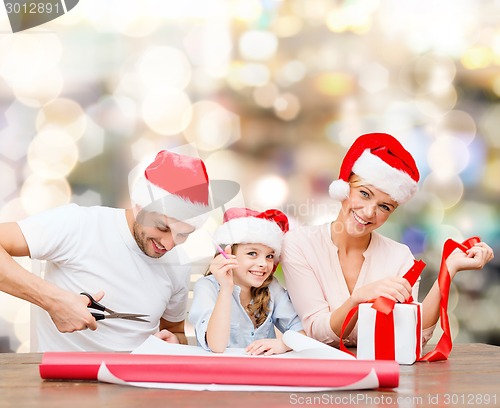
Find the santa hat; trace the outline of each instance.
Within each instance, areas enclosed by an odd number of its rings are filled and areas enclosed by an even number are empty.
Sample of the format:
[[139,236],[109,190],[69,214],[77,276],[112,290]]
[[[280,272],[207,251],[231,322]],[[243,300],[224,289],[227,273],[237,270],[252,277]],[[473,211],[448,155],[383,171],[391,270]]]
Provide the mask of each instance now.
[[222,225],[218,227],[214,235],[215,242],[222,247],[226,245],[238,244],[257,243],[265,245],[271,248],[275,251],[275,260],[279,258],[284,234],[289,230],[289,225],[287,216],[282,212],[276,209],[272,209],[262,212],[255,211],[247,208],[231,208],[225,212]]
[[215,180],[209,181],[205,165],[201,159],[164,150],[159,152],[153,162],[133,180],[129,180],[131,187],[131,202],[142,209],[157,212],[187,223],[198,228],[203,224],[211,210],[221,206],[233,198],[239,192],[239,185],[233,181],[225,180]]
[[383,133],[370,133],[358,137],[347,152],[341,165],[339,179],[332,182],[329,188],[330,196],[336,200],[341,201],[348,197],[350,191],[348,181],[352,172],[360,177],[364,183],[369,184],[390,195],[392,199],[401,204],[409,200],[416,193],[419,179],[419,172],[412,156],[393,136]]

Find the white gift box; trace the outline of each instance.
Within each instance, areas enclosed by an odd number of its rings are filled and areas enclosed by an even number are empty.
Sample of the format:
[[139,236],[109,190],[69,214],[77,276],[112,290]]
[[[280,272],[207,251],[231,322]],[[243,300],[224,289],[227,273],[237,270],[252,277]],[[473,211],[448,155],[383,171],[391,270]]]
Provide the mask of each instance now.
[[[393,314],[394,320],[394,359],[400,364],[412,364],[421,357],[421,348],[422,330],[421,326],[422,318],[422,312],[421,303],[415,303],[402,304],[398,303],[394,306]],[[372,307],[373,303],[364,303],[359,305],[357,328],[358,326],[357,351],[357,358],[364,360],[375,360],[375,341],[376,319],[377,311]]]

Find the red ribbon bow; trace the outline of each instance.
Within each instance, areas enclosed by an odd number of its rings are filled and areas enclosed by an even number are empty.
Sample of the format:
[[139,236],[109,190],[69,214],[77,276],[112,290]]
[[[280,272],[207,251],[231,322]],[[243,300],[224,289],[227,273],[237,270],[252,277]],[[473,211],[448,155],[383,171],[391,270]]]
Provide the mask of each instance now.
[[[440,269],[438,277],[438,283],[441,295],[440,306],[440,321],[443,333],[434,350],[430,351],[423,358],[417,358],[418,361],[433,361],[446,360],[451,352],[452,346],[452,340],[448,317],[448,302],[451,280],[446,261],[453,251],[459,249],[465,253],[474,245],[480,241],[479,237],[474,236],[460,244],[450,238],[444,243]],[[381,296],[374,300],[372,307],[377,310],[376,321],[377,328],[375,331],[375,359],[395,359],[393,310],[396,302],[387,298]],[[417,280],[426,264],[421,261],[414,261],[414,265],[409,270],[403,277],[413,286]],[[358,309],[358,305],[349,311],[345,319],[341,329],[340,344],[340,349],[354,356],[354,354],[347,350],[342,340],[343,338],[345,329],[352,318]],[[419,349],[421,339],[417,339],[417,349]],[[414,300],[410,297],[405,303],[410,303]],[[420,332],[418,326],[416,332]],[[382,347],[376,345],[383,345]]]

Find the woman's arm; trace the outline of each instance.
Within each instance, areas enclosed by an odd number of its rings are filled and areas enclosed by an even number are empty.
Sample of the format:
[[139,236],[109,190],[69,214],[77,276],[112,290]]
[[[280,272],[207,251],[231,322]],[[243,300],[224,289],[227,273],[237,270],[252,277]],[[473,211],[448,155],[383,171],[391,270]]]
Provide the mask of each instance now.
[[[481,270],[486,264],[492,260],[494,256],[492,248],[485,243],[481,242],[476,244],[465,253],[459,250],[457,250],[450,255],[446,261],[451,281],[459,271],[466,270]],[[423,317],[422,327],[425,329],[436,324],[439,318],[441,295],[437,279],[431,289],[425,298],[422,303]]]

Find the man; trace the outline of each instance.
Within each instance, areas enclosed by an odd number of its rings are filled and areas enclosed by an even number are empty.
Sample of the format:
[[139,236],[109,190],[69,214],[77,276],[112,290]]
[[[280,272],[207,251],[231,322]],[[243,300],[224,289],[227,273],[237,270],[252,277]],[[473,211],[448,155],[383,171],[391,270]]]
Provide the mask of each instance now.
[[[177,245],[182,244],[194,230],[203,224],[209,211],[230,200],[239,190],[238,184],[228,181],[211,181],[209,195],[209,181],[204,164],[200,159],[162,151],[131,186],[132,208],[82,207],[72,204],[49,210],[16,223],[0,224],[0,290],[33,303],[41,308],[34,317],[39,351],[129,351],[141,344],[148,336],[155,333],[165,341],[186,343],[184,325],[190,268],[180,263]],[[92,293],[95,300],[118,312],[145,314],[148,322],[106,318],[97,323],[87,307],[89,300],[82,292]],[[11,257],[29,256],[33,259],[47,260],[43,280],[23,268]]]

